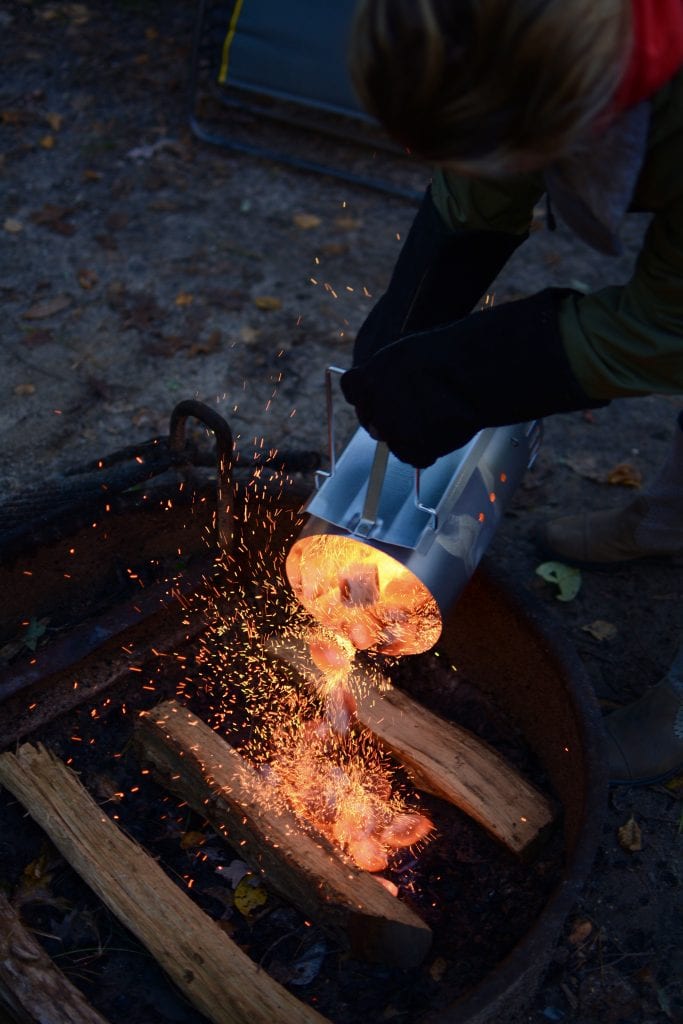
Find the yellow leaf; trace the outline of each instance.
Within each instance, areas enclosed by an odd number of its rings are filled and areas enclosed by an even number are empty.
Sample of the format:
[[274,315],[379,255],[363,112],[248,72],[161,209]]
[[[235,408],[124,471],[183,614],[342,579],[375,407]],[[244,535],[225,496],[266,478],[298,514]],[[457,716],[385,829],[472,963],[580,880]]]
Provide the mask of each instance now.
[[14,218],[7,218],[4,222],[3,226],[5,231],[9,233],[15,234],[20,232],[23,230],[23,226],[22,222]]
[[638,469],[630,464],[626,463],[620,463],[613,468],[607,475],[607,482],[612,485],[618,485],[635,488],[640,488],[642,483],[642,475]]
[[181,836],[180,845],[182,849],[190,849],[202,846],[206,843],[206,837],[203,833],[196,831],[187,831]]
[[303,230],[308,230],[316,227],[321,224],[321,218],[316,215],[304,213],[299,213],[294,215],[293,222],[297,227]]
[[14,394],[20,397],[23,397],[32,395],[35,393],[36,389],[34,385],[30,383],[18,384],[14,389]]
[[192,304],[194,300],[194,296],[190,293],[181,292],[176,296],[175,303],[177,306],[182,307],[188,306]]
[[255,881],[254,876],[247,874],[240,882],[236,888],[234,894],[234,904],[243,916],[248,917],[256,910],[263,906],[267,901],[267,893],[259,883]]
[[51,112],[46,115],[46,119],[51,128],[54,132],[58,132],[61,128],[63,123],[63,115],[57,113]]
[[620,846],[624,849],[630,852],[637,852],[642,850],[642,834],[639,826],[632,815],[627,822],[618,829],[618,838]]
[[53,148],[55,144],[55,140],[53,135],[47,134],[40,140],[40,144],[42,148],[49,150]]
[[274,296],[265,295],[254,298],[254,305],[259,309],[265,311],[273,311],[281,309],[282,305],[282,301],[278,298]]
[[587,632],[598,640],[613,639],[618,633],[617,627],[613,624],[604,620],[597,619],[591,623],[581,627],[582,630]]

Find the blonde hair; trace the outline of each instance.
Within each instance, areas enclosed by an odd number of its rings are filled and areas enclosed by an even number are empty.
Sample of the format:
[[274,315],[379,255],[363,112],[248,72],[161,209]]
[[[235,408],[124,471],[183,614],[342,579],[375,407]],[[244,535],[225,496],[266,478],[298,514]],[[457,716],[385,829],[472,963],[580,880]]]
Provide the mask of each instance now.
[[355,88],[368,111],[379,120],[394,139],[422,158],[451,165],[470,173],[501,173],[521,162],[546,163],[571,150],[605,112],[622,75],[630,50],[630,0],[359,0],[351,37],[349,61]]

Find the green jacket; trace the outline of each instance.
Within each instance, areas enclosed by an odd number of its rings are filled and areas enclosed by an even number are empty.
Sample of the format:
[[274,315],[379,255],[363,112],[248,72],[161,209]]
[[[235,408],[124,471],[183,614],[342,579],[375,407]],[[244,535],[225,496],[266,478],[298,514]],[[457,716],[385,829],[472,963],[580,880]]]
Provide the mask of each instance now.
[[[613,285],[585,295],[572,294],[562,301],[559,316],[561,336],[575,376],[587,394],[600,399],[656,393],[683,393],[683,70],[654,96],[645,159],[638,179],[631,209],[653,213],[631,280],[622,285]],[[492,181],[461,177],[450,171],[437,171],[432,186],[432,197],[444,221],[454,229],[488,229],[524,235],[530,228],[534,206],[545,190],[541,174]]]

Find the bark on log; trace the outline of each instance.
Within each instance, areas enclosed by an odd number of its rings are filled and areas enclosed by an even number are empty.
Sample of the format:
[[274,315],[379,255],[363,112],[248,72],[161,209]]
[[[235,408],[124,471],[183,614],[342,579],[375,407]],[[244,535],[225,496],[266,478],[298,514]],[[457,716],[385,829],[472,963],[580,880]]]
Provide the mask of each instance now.
[[262,873],[271,888],[347,946],[356,957],[406,968],[420,964],[431,945],[431,930],[415,913],[368,874],[344,862],[324,837],[311,837],[287,810],[275,811],[262,803],[259,793],[265,790],[254,769],[212,729],[173,700],[141,714],[136,727],[140,751],[155,767],[165,785],[203,815],[235,846],[252,868]]
[[57,967],[23,923],[5,896],[0,893],[0,1021],[5,1009],[16,1024],[107,1024],[106,1020],[90,1004],[85,997]]
[[294,997],[260,968],[174,883],[142,848],[123,834],[102,811],[71,770],[40,745],[38,749],[26,743],[17,752],[0,755],[0,782],[20,800],[67,860],[110,909],[147,948],[190,1001],[214,1024],[273,1024],[274,1020],[293,1024],[324,1024],[326,1019]]
[[[357,718],[408,770],[417,788],[433,794],[457,806],[475,820],[493,837],[519,856],[529,856],[540,837],[552,823],[555,815],[551,801],[530,783],[492,747],[461,726],[442,719],[401,691],[388,684],[381,691],[367,680],[360,680],[353,690],[357,705]],[[289,637],[283,646],[272,640],[267,643],[269,652],[294,667],[314,686],[317,677],[305,643]]]

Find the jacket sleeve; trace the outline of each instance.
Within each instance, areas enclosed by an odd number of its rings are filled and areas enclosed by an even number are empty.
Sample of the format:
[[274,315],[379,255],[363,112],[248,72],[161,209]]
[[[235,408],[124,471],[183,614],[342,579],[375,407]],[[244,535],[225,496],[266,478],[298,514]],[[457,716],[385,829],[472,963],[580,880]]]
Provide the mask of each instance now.
[[601,399],[657,393],[683,393],[683,197],[656,214],[649,227],[631,279],[622,286],[612,286],[586,295],[572,294],[563,300],[558,313],[560,336],[574,374],[586,393]]
[[452,230],[490,230],[524,236],[530,231],[534,207],[545,191],[542,175],[526,175],[497,180],[464,177],[448,170],[437,170],[434,176],[431,189],[434,204],[445,224]]

